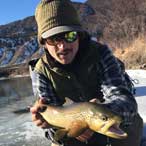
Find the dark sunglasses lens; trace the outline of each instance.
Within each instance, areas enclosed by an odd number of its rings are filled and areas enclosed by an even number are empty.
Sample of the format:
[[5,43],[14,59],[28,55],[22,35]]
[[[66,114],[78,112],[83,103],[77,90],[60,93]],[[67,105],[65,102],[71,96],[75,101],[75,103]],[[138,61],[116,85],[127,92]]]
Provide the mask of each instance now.
[[76,42],[76,40],[78,36],[77,32],[75,31],[71,31],[73,32],[62,33],[51,37],[47,39],[47,43],[50,45],[55,45],[61,41],[63,40],[67,42],[68,43],[73,43],[75,40]]
[[73,31],[71,32],[65,33],[64,38],[66,42],[70,43],[74,42],[77,38],[77,32]]

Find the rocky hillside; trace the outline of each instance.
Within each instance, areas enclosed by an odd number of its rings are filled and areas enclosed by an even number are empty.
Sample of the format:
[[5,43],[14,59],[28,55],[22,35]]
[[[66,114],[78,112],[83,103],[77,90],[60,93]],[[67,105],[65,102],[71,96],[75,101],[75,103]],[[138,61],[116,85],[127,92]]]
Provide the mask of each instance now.
[[[139,38],[144,36],[146,32],[146,0],[105,0],[88,0],[85,4],[79,3],[73,3],[78,12],[83,26],[89,33],[103,43],[108,43],[111,48],[116,49],[123,50],[131,45],[135,39]],[[7,70],[7,67],[11,68],[14,66],[22,66],[22,63],[28,66],[27,64],[30,59],[39,57],[41,50],[38,45],[37,40],[37,28],[34,16],[30,16],[22,20],[13,22],[6,25],[1,25],[0,28],[0,76],[3,75],[3,70]],[[140,64],[144,64],[146,61],[146,57],[142,62],[137,62]],[[146,48],[145,44],[143,47]]]

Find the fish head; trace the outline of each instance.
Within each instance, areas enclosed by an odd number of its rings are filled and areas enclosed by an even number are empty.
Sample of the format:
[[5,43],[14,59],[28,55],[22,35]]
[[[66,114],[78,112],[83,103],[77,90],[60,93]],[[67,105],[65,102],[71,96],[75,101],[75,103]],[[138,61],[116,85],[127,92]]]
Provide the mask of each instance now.
[[120,125],[122,122],[122,118],[118,115],[112,112],[105,108],[106,107],[98,106],[100,107],[93,109],[95,110],[91,110],[93,111],[93,115],[91,116],[90,117],[89,128],[96,132],[100,133],[107,136],[118,139],[123,139],[127,137],[127,133],[123,131],[120,127]]

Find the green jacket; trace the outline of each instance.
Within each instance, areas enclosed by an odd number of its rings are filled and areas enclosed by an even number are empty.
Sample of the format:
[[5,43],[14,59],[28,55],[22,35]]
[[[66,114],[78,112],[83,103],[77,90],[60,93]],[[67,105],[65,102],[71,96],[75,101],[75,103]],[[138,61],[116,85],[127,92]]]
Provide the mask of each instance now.
[[99,53],[98,49],[99,47],[97,43],[93,42],[91,42],[90,47],[85,50],[80,57],[79,61],[76,63],[75,68],[73,68],[69,71],[57,66],[52,66],[49,59],[48,60],[47,55],[45,55],[38,61],[34,70],[42,74],[50,80],[55,91],[59,99],[60,97],[62,101],[66,99],[64,98],[67,97],[74,101],[78,102],[79,101],[88,101],[93,98],[97,97],[99,92],[98,87],[99,89],[99,81],[98,67]]

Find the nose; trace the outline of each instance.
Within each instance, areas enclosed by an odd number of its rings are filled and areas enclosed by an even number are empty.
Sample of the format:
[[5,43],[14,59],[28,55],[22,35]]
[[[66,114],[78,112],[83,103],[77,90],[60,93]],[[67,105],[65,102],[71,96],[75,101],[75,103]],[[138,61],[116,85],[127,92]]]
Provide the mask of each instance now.
[[66,47],[67,49],[67,43],[63,40],[59,42],[58,42],[57,46],[59,49],[64,50]]

